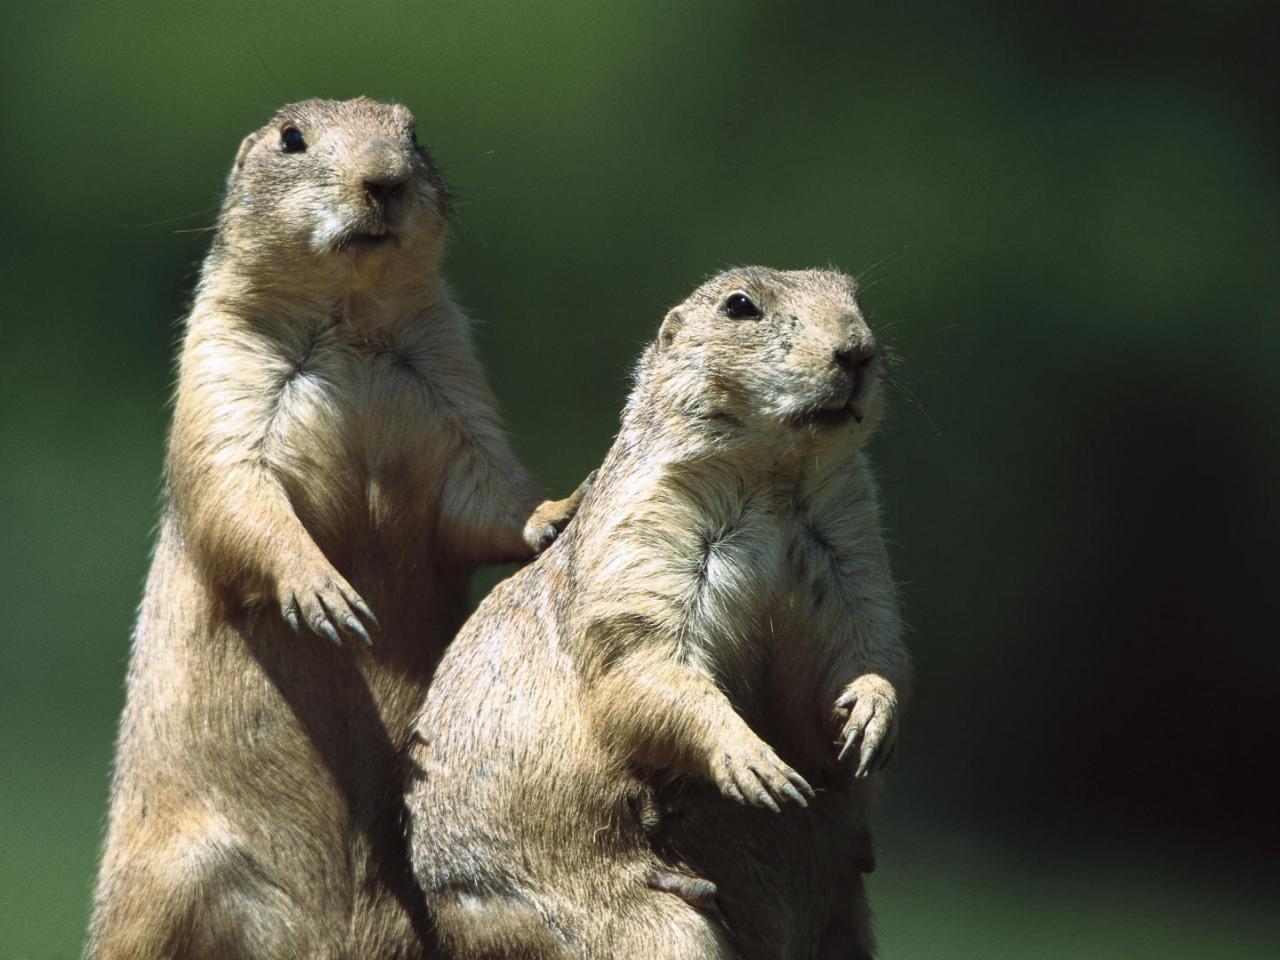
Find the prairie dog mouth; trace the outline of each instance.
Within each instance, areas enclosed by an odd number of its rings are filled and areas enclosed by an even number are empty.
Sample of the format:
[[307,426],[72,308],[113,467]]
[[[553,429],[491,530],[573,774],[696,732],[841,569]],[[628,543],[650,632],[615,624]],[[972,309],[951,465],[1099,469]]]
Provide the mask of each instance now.
[[383,246],[395,241],[397,234],[390,229],[385,220],[380,218],[372,222],[367,221],[354,224],[339,235],[332,244],[333,251],[338,253],[348,250],[369,250]]
[[801,426],[815,426],[821,428],[833,428],[846,424],[851,420],[859,424],[863,423],[867,413],[869,400],[875,388],[877,373],[871,366],[876,354],[873,353],[852,364],[840,364],[847,372],[847,381],[839,387],[834,387],[823,397],[794,416],[791,422]]
[[381,246],[394,241],[395,235],[383,227],[379,232],[360,232],[352,234],[339,243],[339,249],[349,248],[368,249]]
[[790,418],[795,426],[815,426],[821,428],[832,428],[847,424],[850,420],[861,424],[865,417],[865,405],[867,390],[864,384],[851,384],[845,392],[828,397],[825,401],[802,410]]
[[834,428],[845,424],[852,420],[858,423],[863,423],[864,413],[854,398],[850,397],[843,405],[822,407],[802,413],[793,418],[793,422],[799,426],[815,426],[821,428]]

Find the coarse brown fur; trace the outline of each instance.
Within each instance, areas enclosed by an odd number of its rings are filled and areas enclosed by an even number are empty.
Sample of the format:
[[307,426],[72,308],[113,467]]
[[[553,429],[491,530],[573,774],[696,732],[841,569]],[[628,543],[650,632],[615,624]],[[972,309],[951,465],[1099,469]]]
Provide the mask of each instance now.
[[462,316],[439,274],[448,195],[406,108],[361,100],[292,103],[244,141],[232,171],[217,231],[187,322],[166,471],[165,507],[134,639],[88,952],[96,960],[164,958],[424,957],[429,930],[403,849],[401,749],[432,670],[463,617],[469,575],[478,564],[526,558],[551,539],[567,508],[545,503],[509,448]]
[[574,522],[547,554],[497,587],[462,629],[442,662],[415,727],[408,792],[412,859],[443,942],[456,958],[850,958],[871,956],[872,939],[861,875],[871,868],[870,808],[878,770],[889,756],[910,673],[864,443],[879,417],[881,356],[861,316],[852,280],[838,273],[747,268],[717,276],[669,314],[641,361],[619,434]]

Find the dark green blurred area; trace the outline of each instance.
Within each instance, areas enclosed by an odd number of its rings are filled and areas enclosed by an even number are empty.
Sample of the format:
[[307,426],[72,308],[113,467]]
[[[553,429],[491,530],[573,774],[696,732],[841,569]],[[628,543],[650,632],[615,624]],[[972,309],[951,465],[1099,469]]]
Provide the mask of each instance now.
[[730,264],[832,265],[863,276],[871,323],[903,358],[892,418],[874,445],[920,678],[895,765],[872,889],[886,959],[1280,957],[1277,797],[1269,785],[1277,738],[1280,358],[1280,187],[1275,4],[1209,3],[804,5],[479,3],[463,4],[32,4],[10,9],[0,55],[3,78],[3,338],[0,350],[0,600],[6,635],[0,693],[0,959],[75,957],[85,928],[130,630],[152,537],[177,327],[238,140],[288,98],[367,95],[408,103],[459,197],[448,275],[480,323],[479,341],[520,454],[553,493],[565,492],[601,458],[613,435],[630,365],[663,313],[706,275]]

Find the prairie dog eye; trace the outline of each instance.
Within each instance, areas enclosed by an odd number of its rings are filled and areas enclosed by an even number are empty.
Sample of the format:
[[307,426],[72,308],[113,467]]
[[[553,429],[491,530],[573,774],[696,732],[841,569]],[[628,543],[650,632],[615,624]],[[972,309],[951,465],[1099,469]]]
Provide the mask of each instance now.
[[735,292],[726,299],[722,307],[723,312],[728,316],[735,319],[748,318],[757,318],[762,316],[762,311],[745,293]]
[[300,130],[296,126],[285,126],[281,131],[281,145],[284,152],[289,153],[296,153],[305,151],[307,147],[307,143]]

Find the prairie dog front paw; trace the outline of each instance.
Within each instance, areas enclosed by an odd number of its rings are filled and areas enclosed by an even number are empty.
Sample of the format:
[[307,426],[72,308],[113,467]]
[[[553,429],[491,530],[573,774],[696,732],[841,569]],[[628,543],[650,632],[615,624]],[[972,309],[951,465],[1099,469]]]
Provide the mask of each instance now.
[[377,629],[378,624],[373,612],[353,587],[323,557],[292,562],[278,579],[277,598],[283,617],[296,634],[304,624],[318,635],[324,636],[341,646],[343,636],[355,637],[372,646],[372,640],[365,623]]
[[558,509],[565,501],[544,501],[535,510],[524,526],[522,536],[524,543],[534,555],[539,554],[552,544],[568,520]]
[[781,812],[781,805],[793,803],[801,807],[806,807],[815,794],[812,788],[802,776],[779,758],[773,750],[762,741],[757,740],[755,744],[744,744],[736,750],[732,748],[720,751],[711,759],[710,768],[711,777],[724,795],[745,805],[767,808],[775,812]]
[[596,475],[595,471],[589,474],[569,497],[559,500],[545,500],[537,507],[529,518],[523,529],[523,538],[526,544],[535,554],[539,554],[551,545],[575,515],[584,497],[591,487]]
[[888,761],[894,749],[897,733],[897,693],[888,680],[878,674],[870,673],[858,677],[849,684],[836,700],[834,707],[835,721],[841,725],[837,745],[839,749],[838,759],[842,761],[851,753],[857,760],[855,776],[862,778],[883,767]]

